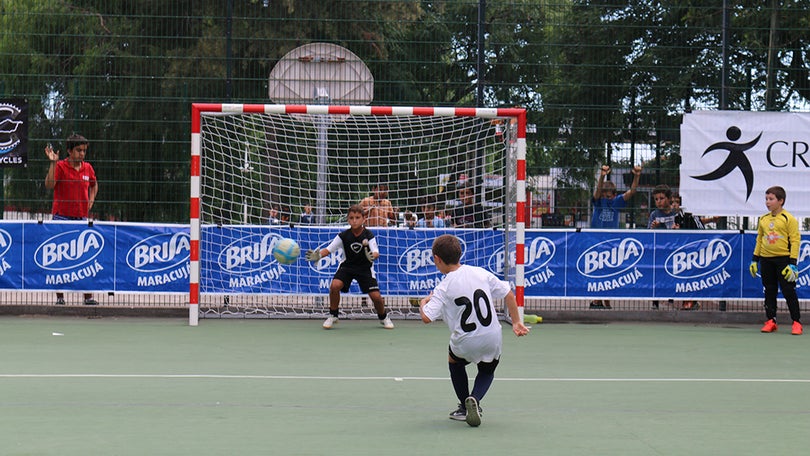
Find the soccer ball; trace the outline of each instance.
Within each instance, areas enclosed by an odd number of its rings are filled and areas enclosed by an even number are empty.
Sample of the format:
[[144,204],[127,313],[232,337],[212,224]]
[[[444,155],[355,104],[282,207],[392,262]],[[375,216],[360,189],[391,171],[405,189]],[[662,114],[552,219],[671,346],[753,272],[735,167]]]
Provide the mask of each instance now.
[[283,238],[276,243],[273,249],[272,254],[277,261],[282,264],[291,264],[297,261],[300,255],[300,247],[293,239],[287,238]]

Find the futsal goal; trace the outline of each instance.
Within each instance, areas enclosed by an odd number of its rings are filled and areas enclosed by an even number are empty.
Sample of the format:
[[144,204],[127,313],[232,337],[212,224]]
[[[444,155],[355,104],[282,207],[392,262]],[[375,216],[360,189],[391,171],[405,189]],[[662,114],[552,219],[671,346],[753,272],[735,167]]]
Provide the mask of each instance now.
[[[379,241],[381,256],[373,265],[390,313],[403,318],[418,316],[418,299],[428,294],[442,277],[432,264],[431,243],[439,234],[452,233],[464,243],[463,262],[488,268],[513,283],[522,311],[524,262],[526,117],[524,109],[235,104],[192,104],[190,231],[191,243],[189,324],[197,326],[199,318],[241,317],[246,318],[315,318],[328,314],[328,287],[342,255],[338,252],[312,264],[303,259],[305,250],[324,248],[346,226],[349,206],[360,203],[367,215],[367,225]],[[374,308],[354,283],[341,302],[341,311],[349,317],[371,317]],[[271,254],[274,244],[285,237],[297,241],[303,257],[290,265],[278,263]]]

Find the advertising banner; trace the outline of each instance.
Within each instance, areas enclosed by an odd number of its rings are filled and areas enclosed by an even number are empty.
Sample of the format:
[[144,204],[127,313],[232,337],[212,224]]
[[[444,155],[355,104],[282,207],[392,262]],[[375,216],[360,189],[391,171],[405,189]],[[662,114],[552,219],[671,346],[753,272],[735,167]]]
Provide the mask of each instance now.
[[23,167],[27,166],[28,150],[28,120],[29,110],[27,101],[23,99],[8,99],[4,100],[0,100],[0,167]]
[[86,223],[30,223],[24,225],[22,236],[23,254],[23,289],[58,290],[114,290],[115,264],[115,226],[105,225],[90,226]]
[[646,297],[654,295],[655,285],[655,255],[654,236],[652,232],[632,232],[601,231],[595,232],[567,233],[567,248],[569,258],[567,271],[568,295],[573,296],[627,297]]
[[766,188],[781,185],[787,192],[785,208],[796,216],[810,216],[810,188],[807,184],[807,174],[810,169],[810,113],[718,111],[698,111],[684,114],[681,129],[680,193],[687,208],[695,214],[719,216],[758,216],[767,212],[764,202]]
[[5,224],[0,224],[0,289],[23,289],[23,266],[22,261],[23,257],[22,232],[23,225],[15,223],[9,223]]
[[[526,296],[576,298],[671,298],[675,299],[736,298],[762,299],[760,278],[751,278],[747,269],[756,235],[721,231],[620,231],[616,230],[574,231],[539,230],[526,232],[524,280]],[[296,239],[303,250],[325,248],[339,232],[339,228],[296,227],[204,228],[202,268],[208,275],[202,279],[202,292],[289,293],[322,294],[327,292],[333,276],[343,258],[342,252],[338,251],[313,264],[302,259],[291,265],[281,265],[271,257],[272,245],[284,236]],[[433,265],[431,249],[433,239],[440,234],[451,233],[460,238],[465,253],[461,262],[482,267],[503,277],[505,257],[514,265],[515,254],[504,255],[503,233],[492,230],[425,230],[375,229],[382,256],[373,266],[385,295],[424,296],[443,278]],[[810,295],[805,273],[810,273],[810,242],[803,242],[799,265],[802,272],[799,283],[799,296]],[[349,292],[360,293],[354,283]]]
[[[576,298],[689,299],[763,299],[760,277],[751,278],[748,269],[756,234],[725,231],[583,230],[533,230],[526,233],[524,249],[524,277],[526,297]],[[0,222],[0,289],[162,293],[188,293],[189,287],[190,240],[188,226],[73,222]],[[278,263],[272,255],[272,248],[281,238],[294,238],[303,250],[325,248],[343,228],[337,227],[237,226],[203,226],[201,236],[201,289],[202,293],[325,294],[343,257],[341,250],[310,264],[302,257],[290,266]],[[425,296],[444,278],[433,265],[431,246],[437,235],[449,233],[460,238],[463,249],[462,263],[483,267],[503,278],[505,263],[514,268],[515,253],[505,254],[503,232],[492,230],[458,229],[374,229],[382,256],[373,265],[384,296]],[[800,243],[798,293],[801,299],[810,299],[810,237]],[[361,293],[356,283],[351,284],[350,293]]]
[[43,222],[0,222],[0,289],[78,291],[173,292],[187,293],[189,289],[188,267],[190,250],[188,228],[181,225],[151,225],[71,222]]
[[171,292],[189,292],[189,282],[190,238],[187,228],[182,226],[129,225],[116,227],[115,253],[116,257],[115,291],[147,292],[152,291]]

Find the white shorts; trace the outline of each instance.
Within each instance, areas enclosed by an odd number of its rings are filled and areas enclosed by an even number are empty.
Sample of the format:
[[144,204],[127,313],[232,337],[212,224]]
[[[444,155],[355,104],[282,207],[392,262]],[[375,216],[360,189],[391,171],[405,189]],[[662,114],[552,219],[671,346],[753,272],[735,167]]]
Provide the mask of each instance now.
[[481,334],[477,334],[473,337],[450,338],[450,349],[454,355],[476,364],[480,362],[491,362],[500,358],[502,351],[502,335],[499,324],[499,331],[488,332]]

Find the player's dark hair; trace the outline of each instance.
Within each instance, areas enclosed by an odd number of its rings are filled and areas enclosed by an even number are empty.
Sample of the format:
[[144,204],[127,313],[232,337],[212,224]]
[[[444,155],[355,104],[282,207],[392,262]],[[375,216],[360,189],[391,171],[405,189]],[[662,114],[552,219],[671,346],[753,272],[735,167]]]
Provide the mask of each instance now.
[[669,186],[665,184],[660,184],[655,187],[654,188],[652,193],[653,195],[658,194],[664,194],[667,199],[671,199],[672,197],[672,192]]
[[432,253],[440,258],[445,263],[449,265],[458,264],[462,254],[461,243],[455,236],[448,234],[444,234],[435,239],[432,245]]
[[783,201],[783,205],[786,198],[786,192],[784,188],[780,186],[773,186],[769,188],[768,188],[765,193],[768,194],[772,194],[777,198],[775,199],[779,200]]
[[365,214],[362,207],[358,204],[354,204],[350,206],[348,210],[348,214],[355,213],[365,216]]
[[69,151],[78,146],[84,145],[88,145],[89,141],[81,135],[74,133],[67,138],[66,143],[66,147],[68,151]]

